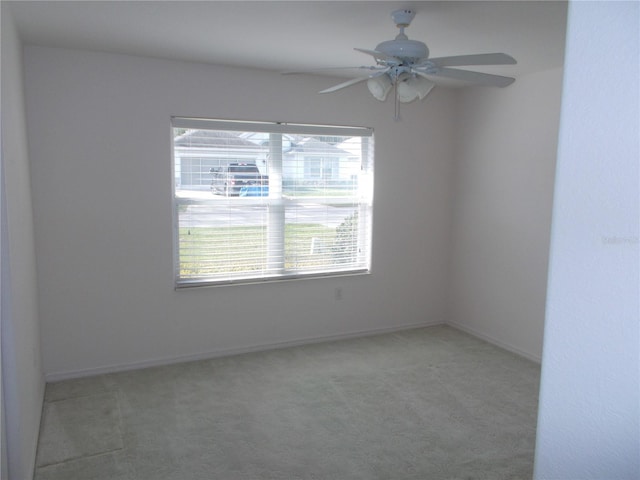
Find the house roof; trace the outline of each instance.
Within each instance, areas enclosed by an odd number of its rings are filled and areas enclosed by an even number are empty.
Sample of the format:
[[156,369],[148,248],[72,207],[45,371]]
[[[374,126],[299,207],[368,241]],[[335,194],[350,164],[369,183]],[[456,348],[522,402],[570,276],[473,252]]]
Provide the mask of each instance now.
[[286,154],[297,154],[301,153],[322,155],[335,157],[338,156],[346,156],[351,155],[347,151],[336,147],[329,143],[321,141],[313,137],[306,137],[294,143],[293,144],[293,148]]
[[190,130],[177,137],[174,142],[176,146],[183,147],[217,148],[235,146],[257,147],[255,143],[240,137],[234,132],[211,130]]

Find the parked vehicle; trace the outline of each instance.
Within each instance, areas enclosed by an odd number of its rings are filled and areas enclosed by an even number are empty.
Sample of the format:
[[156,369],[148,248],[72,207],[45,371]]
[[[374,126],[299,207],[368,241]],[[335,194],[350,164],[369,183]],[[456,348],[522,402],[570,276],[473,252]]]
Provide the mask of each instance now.
[[268,176],[261,173],[255,164],[243,163],[230,163],[229,165],[211,169],[210,172],[212,174],[211,189],[214,194],[220,193],[226,196],[268,196]]

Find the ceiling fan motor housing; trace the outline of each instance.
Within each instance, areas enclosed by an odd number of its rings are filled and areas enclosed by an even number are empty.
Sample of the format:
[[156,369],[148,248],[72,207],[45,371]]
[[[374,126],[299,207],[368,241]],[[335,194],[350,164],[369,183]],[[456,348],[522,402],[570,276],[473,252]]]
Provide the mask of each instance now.
[[429,50],[426,45],[422,42],[414,40],[396,38],[396,39],[383,42],[376,47],[376,50],[390,56],[412,63],[419,62],[420,60],[428,58]]

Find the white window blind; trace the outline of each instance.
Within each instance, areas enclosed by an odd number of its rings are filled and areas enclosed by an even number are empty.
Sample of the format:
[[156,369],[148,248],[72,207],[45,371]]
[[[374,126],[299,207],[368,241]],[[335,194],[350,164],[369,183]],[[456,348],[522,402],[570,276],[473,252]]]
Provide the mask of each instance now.
[[373,132],[368,128],[173,118],[175,273],[177,287],[236,283],[349,273],[366,273],[370,270],[373,190]]

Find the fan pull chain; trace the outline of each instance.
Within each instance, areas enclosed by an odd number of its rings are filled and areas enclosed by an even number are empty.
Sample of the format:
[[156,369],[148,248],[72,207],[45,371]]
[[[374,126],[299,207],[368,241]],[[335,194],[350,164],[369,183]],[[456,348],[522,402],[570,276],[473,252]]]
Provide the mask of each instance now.
[[396,121],[400,121],[400,110],[398,88],[398,82],[397,77],[394,83],[394,97],[395,113],[394,120]]

